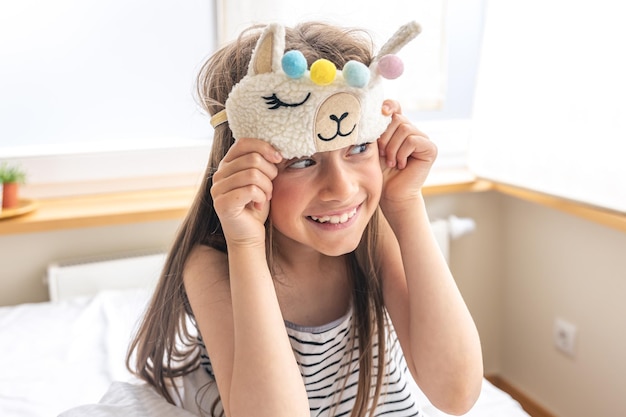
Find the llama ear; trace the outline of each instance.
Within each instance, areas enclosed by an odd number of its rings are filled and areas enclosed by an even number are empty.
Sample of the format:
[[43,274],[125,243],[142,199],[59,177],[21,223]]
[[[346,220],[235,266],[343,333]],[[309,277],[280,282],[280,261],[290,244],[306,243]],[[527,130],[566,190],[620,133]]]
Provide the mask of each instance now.
[[278,24],[273,23],[266,27],[258,40],[251,58],[250,64],[248,70],[248,75],[260,74],[279,71],[281,67],[281,59],[284,52],[285,44],[285,31],[283,26]]
[[421,26],[416,22],[412,21],[400,27],[394,34],[381,48],[374,61],[377,61],[385,55],[394,54],[398,52],[403,47],[418,35],[421,31]]

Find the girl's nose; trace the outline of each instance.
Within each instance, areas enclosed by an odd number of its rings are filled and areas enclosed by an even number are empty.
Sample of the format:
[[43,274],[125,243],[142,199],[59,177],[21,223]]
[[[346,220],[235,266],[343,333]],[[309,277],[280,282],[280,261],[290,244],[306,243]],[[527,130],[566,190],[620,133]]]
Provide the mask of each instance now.
[[357,188],[354,176],[346,165],[342,163],[341,158],[334,158],[326,160],[319,179],[320,183],[319,194],[320,198],[325,201],[330,201],[334,200],[345,201],[354,193]]

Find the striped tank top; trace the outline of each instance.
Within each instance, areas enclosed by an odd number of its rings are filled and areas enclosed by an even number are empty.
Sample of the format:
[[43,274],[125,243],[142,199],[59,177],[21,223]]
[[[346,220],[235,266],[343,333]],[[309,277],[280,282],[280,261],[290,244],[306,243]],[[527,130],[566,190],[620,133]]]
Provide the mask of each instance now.
[[[305,327],[286,322],[286,328],[308,394],[311,417],[349,417],[354,405],[357,392],[359,370],[358,355],[358,345],[353,347],[354,352],[350,352],[353,320],[351,311],[346,316],[326,325],[317,327]],[[387,332],[386,355],[386,366],[380,398],[374,415],[388,417],[404,417],[423,416],[419,407],[416,386],[411,377],[396,335],[388,319],[389,324]],[[204,346],[201,341],[202,359],[201,365],[212,378],[214,377],[212,368]],[[374,363],[377,359],[377,342],[374,346]],[[212,389],[217,389],[215,383]]]

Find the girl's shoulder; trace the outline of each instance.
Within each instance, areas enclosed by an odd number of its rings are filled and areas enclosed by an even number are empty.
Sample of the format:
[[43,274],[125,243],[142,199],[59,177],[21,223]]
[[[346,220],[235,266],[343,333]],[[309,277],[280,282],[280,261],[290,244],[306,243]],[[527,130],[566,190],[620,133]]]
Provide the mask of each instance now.
[[223,252],[211,247],[204,245],[197,245],[191,251],[185,262],[183,274],[185,285],[188,285],[192,281],[199,279],[205,282],[213,282],[228,281],[229,272],[227,255]]
[[202,244],[199,244],[194,246],[191,250],[187,259],[187,263],[201,260],[208,261],[206,260],[218,261],[222,262],[226,261],[227,257],[226,253],[220,250],[210,246]]

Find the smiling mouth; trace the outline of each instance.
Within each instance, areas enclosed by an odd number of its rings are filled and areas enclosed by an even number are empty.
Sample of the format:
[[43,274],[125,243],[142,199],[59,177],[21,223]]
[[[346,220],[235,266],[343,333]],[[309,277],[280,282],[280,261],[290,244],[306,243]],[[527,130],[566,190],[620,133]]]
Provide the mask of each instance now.
[[338,215],[324,216],[320,217],[314,216],[309,216],[312,220],[318,223],[325,224],[323,223],[338,224],[342,224],[347,222],[357,213],[357,208],[353,208],[351,211]]

